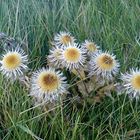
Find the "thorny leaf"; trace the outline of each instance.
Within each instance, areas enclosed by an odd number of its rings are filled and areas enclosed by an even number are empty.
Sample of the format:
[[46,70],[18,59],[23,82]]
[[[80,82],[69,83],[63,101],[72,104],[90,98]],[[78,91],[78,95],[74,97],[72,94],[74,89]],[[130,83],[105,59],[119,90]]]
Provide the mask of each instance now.
[[112,91],[116,90],[115,89],[115,88],[114,84],[109,84],[111,85],[108,85],[100,89],[97,93],[100,97],[103,97]]
[[97,94],[99,96],[101,97],[99,98],[104,98],[104,96],[107,96],[110,97],[113,101],[114,99],[111,94],[111,92],[115,91],[118,95],[122,92],[123,88],[123,86],[119,83],[115,83],[117,84],[112,83],[112,84],[105,86],[98,91]]
[[90,77],[88,81],[82,81],[77,84],[79,90],[83,95],[84,96],[88,96],[89,93],[96,90],[97,89],[103,85],[105,83],[99,83],[96,76],[92,76],[91,79]]
[[84,79],[86,76],[84,70],[79,70],[73,69],[72,72],[73,73],[81,79]]
[[86,81],[87,82],[83,81],[78,83],[77,85],[80,92],[82,93],[83,97],[88,97],[92,95],[90,94],[89,96],[89,93],[93,91],[97,91],[97,94],[92,98],[91,96],[89,100],[88,98],[88,101],[93,103],[94,102],[101,102],[102,99],[106,96],[110,97],[113,101],[115,99],[112,96],[111,92],[116,91],[116,92],[120,91],[121,93],[122,88],[121,84],[117,83],[117,84],[112,83],[110,84],[106,84],[104,81],[101,83],[98,81],[96,76],[94,76],[90,78],[88,82]]
[[93,83],[89,82],[91,81],[87,82],[81,81],[83,82],[78,83],[77,85],[79,90],[82,94],[84,96],[88,96],[88,95],[92,90],[93,92],[94,87]]
[[94,104],[95,103],[100,103],[101,102],[101,98],[98,96],[97,96],[93,97]]

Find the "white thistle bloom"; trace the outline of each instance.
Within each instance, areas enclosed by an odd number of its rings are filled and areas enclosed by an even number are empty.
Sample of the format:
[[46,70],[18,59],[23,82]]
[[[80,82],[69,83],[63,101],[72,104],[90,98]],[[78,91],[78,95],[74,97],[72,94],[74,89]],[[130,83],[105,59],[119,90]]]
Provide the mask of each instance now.
[[60,71],[55,71],[55,69],[51,68],[46,68],[48,69],[43,68],[33,73],[31,80],[31,91],[30,95],[34,97],[47,102],[49,101],[51,102],[57,100],[60,96],[61,95],[65,93],[66,93],[67,89],[66,91],[67,86],[66,79]]
[[61,48],[57,47],[53,47],[50,51],[50,53],[47,57],[48,62],[51,67],[59,68],[62,67],[61,60],[61,54],[63,50]]
[[23,76],[24,72],[27,71],[28,67],[27,68],[28,58],[24,51],[18,47],[17,47],[13,49],[12,47],[12,50],[5,50],[5,52],[2,56],[0,61],[1,67],[0,65],[0,70],[4,76],[8,77],[7,78],[12,80],[13,81]]
[[125,90],[126,94],[128,94],[131,99],[134,98],[138,99],[140,96],[140,70],[136,69],[137,70],[131,69],[129,73],[128,72],[124,74],[122,74],[121,78],[123,82],[124,92]]
[[66,46],[70,44],[73,44],[75,40],[73,36],[70,36],[72,35],[68,32],[64,32],[60,31],[62,32],[56,34],[54,37],[54,41],[55,45],[59,47]]
[[85,40],[85,41],[82,45],[82,47],[86,49],[88,54],[90,55],[90,54],[94,53],[99,50],[99,46],[96,45],[93,41]]
[[62,52],[61,61],[62,61],[62,65],[68,69],[71,70],[75,69],[79,69],[85,66],[84,65],[84,64],[86,60],[86,50],[82,48],[78,45],[74,43],[73,45],[69,44],[69,46],[65,47],[64,48]]
[[100,77],[106,80],[112,80],[113,76],[115,76],[119,70],[119,64],[114,55],[110,55],[108,52],[104,52],[104,53],[100,51],[99,51],[95,53],[91,56],[91,60],[89,62],[89,76],[91,76],[95,75]]

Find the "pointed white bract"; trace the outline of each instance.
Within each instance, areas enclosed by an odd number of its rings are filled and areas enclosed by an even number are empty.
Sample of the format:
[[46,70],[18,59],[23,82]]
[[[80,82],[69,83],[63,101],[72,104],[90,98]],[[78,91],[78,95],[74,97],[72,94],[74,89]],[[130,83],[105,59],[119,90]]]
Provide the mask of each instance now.
[[127,95],[128,93],[128,95],[131,99],[134,98],[139,99],[140,95],[140,70],[136,69],[137,70],[131,69],[130,72],[126,72],[125,74],[121,74],[121,78],[123,82],[124,91]]
[[62,32],[57,33],[54,38],[54,40],[55,46],[59,47],[68,46],[69,44],[73,44],[75,40],[73,36],[68,32],[64,32],[60,31]]
[[119,69],[119,65],[120,66],[114,55],[111,55],[107,52],[103,52],[99,51],[97,52],[93,54],[92,53],[91,60],[90,59],[88,67],[89,75],[90,76],[91,76],[95,75],[100,77],[106,80],[112,80],[114,76],[118,73]]
[[14,48],[10,49],[12,50],[5,50],[4,55],[3,53],[0,61],[1,67],[0,65],[0,70],[5,77],[13,81],[23,76],[24,72],[26,72],[28,69],[27,65],[28,63],[28,57],[22,49],[18,47]]
[[75,43],[73,44],[69,44],[69,46],[63,48],[62,54],[61,57],[62,65],[68,69],[70,70],[75,69],[79,69],[83,67],[86,60],[86,51],[85,49],[80,47],[81,46]]
[[53,47],[50,51],[50,53],[47,57],[48,62],[51,67],[57,68],[61,68],[62,66],[61,61],[61,57],[63,49],[58,47]]
[[59,71],[54,70],[56,69],[50,68],[43,68],[33,73],[31,80],[31,91],[30,95],[41,100],[48,102],[52,102],[59,99],[60,96],[67,92],[67,86],[66,77],[64,77],[62,73]]

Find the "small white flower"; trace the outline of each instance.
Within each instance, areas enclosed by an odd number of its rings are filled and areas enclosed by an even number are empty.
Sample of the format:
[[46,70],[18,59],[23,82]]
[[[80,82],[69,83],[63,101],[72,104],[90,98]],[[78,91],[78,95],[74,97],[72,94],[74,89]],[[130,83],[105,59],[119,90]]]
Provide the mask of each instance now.
[[1,64],[0,69],[0,70],[4,76],[8,77],[7,78],[12,80],[13,81],[21,77],[22,75],[23,77],[24,72],[27,71],[28,67],[27,66],[28,60],[27,56],[23,50],[18,47],[17,46],[14,50],[12,47],[12,50],[5,50],[5,53],[2,55],[0,63]]
[[99,46],[96,45],[93,41],[85,40],[85,41],[82,45],[82,47],[86,49],[89,55],[93,53],[94,53],[99,50]]
[[38,98],[38,100],[42,100],[47,102],[49,101],[51,102],[57,100],[60,96],[61,95],[65,93],[66,93],[67,89],[66,91],[67,86],[66,79],[60,71],[55,71],[55,69],[51,68],[46,68],[48,69],[43,68],[33,73],[31,80],[31,91],[30,95],[36,98]]
[[95,53],[91,56],[91,60],[89,62],[89,76],[91,76],[95,75],[100,77],[106,80],[112,80],[113,76],[115,76],[119,70],[119,64],[117,60],[116,60],[114,55],[111,55],[107,52],[104,53],[100,51],[99,51]]
[[69,44],[69,46],[65,47],[64,47],[61,58],[62,64],[63,66],[70,70],[75,69],[79,69],[83,67],[86,60],[86,50],[82,48],[78,45],[74,43],[73,45]]
[[124,92],[125,90],[126,94],[128,94],[130,98],[134,98],[138,99],[140,95],[140,70],[136,69],[137,70],[131,69],[129,73],[128,72],[124,74],[122,74],[121,78],[123,82]]
[[75,40],[73,36],[70,36],[72,35],[68,32],[64,32],[60,31],[62,32],[56,34],[54,38],[54,42],[56,46],[60,47],[70,45],[68,44],[73,44]]
[[53,47],[50,51],[50,53],[47,58],[48,62],[51,67],[59,68],[62,67],[61,60],[61,54],[63,50],[61,48],[57,47]]

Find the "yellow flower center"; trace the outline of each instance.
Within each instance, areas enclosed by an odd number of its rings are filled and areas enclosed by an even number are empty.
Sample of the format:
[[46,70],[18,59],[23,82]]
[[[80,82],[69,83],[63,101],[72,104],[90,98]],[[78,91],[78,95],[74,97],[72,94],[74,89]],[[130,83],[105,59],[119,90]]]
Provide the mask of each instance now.
[[14,53],[10,53],[4,56],[3,61],[3,65],[6,69],[11,70],[17,68],[21,63],[21,58],[20,54],[13,52]]
[[64,56],[67,62],[77,63],[79,61],[80,57],[80,52],[78,48],[67,48],[64,53]]
[[51,92],[57,89],[59,85],[59,80],[57,75],[53,73],[49,72],[43,72],[39,75],[38,79],[38,83],[41,89],[46,92],[47,90],[47,92]]
[[131,80],[131,83],[134,88],[138,90],[140,90],[140,74],[136,74]]
[[72,39],[71,40],[71,36],[67,35],[63,35],[65,36],[62,36],[60,41],[62,41],[60,42],[64,44],[65,45],[69,45],[67,44],[71,43]]
[[92,42],[91,42],[86,45],[87,49],[91,52],[95,52],[97,49],[96,45]]
[[114,61],[112,57],[108,55],[104,54],[103,54],[97,58],[97,63],[99,67],[103,70],[111,70],[114,66]]

